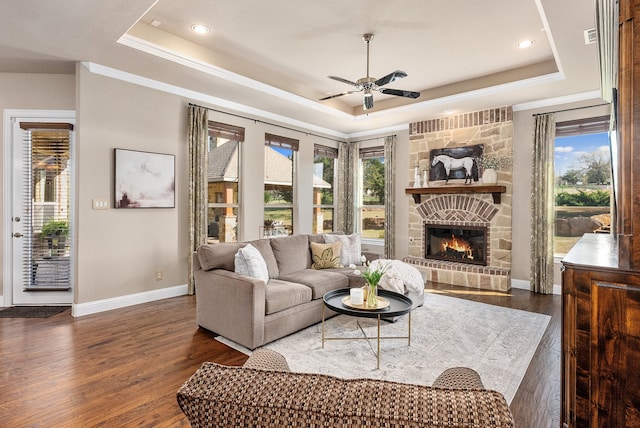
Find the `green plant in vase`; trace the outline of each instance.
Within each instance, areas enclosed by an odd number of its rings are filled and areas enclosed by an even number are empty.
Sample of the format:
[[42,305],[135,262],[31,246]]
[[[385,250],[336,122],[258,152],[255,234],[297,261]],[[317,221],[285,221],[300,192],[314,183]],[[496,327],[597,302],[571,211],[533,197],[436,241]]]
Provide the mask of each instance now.
[[378,293],[377,290],[379,282],[384,274],[389,268],[389,264],[376,263],[375,267],[370,265],[372,264],[365,259],[364,255],[362,258],[363,264],[367,268],[361,271],[357,269],[354,273],[357,275],[361,275],[367,281],[366,290],[365,306],[369,308],[373,308],[377,307],[377,297]]

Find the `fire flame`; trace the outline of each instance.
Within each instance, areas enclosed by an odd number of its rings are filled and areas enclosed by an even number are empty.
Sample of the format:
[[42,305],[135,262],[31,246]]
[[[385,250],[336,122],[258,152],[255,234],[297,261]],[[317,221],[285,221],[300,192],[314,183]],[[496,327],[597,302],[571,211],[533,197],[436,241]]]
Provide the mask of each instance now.
[[473,253],[471,248],[465,240],[461,240],[457,239],[453,234],[451,240],[443,240],[441,246],[442,244],[442,252],[444,252],[449,248],[465,255],[465,258],[473,260]]

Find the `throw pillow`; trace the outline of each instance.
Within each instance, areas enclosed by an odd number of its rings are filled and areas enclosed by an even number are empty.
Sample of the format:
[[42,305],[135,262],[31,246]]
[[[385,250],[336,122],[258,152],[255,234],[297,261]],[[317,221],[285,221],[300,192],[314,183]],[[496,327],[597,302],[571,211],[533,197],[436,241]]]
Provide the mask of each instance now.
[[269,275],[266,263],[259,251],[252,244],[247,244],[246,246],[238,250],[235,256],[235,272],[239,274],[259,279],[265,282],[265,285],[269,280]]
[[313,262],[311,266],[312,268],[317,270],[331,268],[337,268],[342,267],[340,260],[341,243],[339,242],[324,244],[312,242],[310,244]]
[[346,235],[328,234],[324,234],[325,243],[341,242],[342,246],[340,255],[342,266],[348,266],[352,264],[357,265],[362,264],[361,255],[361,239],[359,234]]

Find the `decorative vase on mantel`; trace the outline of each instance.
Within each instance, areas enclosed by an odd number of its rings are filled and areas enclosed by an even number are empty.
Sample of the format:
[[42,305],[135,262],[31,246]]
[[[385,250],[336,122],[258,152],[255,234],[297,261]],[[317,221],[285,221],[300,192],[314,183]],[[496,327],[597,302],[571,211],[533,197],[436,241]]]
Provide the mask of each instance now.
[[421,178],[420,172],[418,166],[416,166],[414,172],[414,188],[420,188],[422,187]]
[[484,185],[493,185],[497,184],[497,174],[496,170],[491,168],[486,168],[488,169],[484,169],[482,176],[482,181]]

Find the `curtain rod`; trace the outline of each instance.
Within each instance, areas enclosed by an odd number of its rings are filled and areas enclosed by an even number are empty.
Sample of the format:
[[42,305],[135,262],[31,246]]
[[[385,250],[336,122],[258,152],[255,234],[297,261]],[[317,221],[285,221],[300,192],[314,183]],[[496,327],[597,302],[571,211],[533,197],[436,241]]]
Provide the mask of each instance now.
[[216,112],[240,118],[254,121],[254,123],[260,123],[269,125],[285,129],[296,132],[321,138],[340,143],[347,141],[343,140],[340,140],[332,138],[309,132],[296,129],[273,123],[267,122],[262,120],[224,111],[199,105],[193,103],[189,103],[189,106],[193,106],[207,109],[207,110]]
[[[353,143],[357,143],[370,141],[374,140],[383,139],[387,137],[388,136],[384,136],[380,137],[374,137],[367,139],[352,141],[350,142]],[[395,134],[391,135],[387,135],[390,136],[398,136]]]
[[543,113],[537,113],[531,115],[535,116],[547,114],[557,113],[570,111],[583,109],[597,107],[602,106],[606,106],[611,105],[608,103],[603,103],[594,105],[587,106],[577,107],[560,110],[547,112]]

